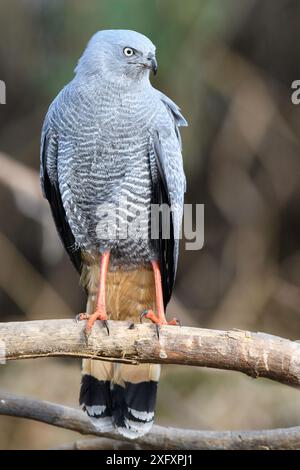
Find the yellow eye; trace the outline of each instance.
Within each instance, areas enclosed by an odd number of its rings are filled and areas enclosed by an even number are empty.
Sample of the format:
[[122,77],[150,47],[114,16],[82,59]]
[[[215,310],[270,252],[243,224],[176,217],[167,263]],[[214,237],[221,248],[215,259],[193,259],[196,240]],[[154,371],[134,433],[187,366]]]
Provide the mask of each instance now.
[[133,54],[134,56],[134,52],[133,49],[129,48],[130,47],[125,47],[123,51],[124,55],[128,57],[132,56]]

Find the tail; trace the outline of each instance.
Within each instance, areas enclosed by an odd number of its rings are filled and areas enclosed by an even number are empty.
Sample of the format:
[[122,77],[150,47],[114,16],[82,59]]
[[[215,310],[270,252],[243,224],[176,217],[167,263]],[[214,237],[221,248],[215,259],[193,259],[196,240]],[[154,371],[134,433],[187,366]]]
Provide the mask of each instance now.
[[[95,360],[83,359],[82,378],[80,394],[80,404],[101,431],[106,432],[115,428],[123,435],[130,438],[137,438],[148,432],[153,424],[158,382],[160,374],[160,366],[155,364],[129,365]],[[108,303],[117,319],[125,319],[124,315],[135,310],[138,318],[141,311],[148,306],[154,308],[150,301],[154,296],[153,275],[151,271],[139,271],[139,272],[112,274],[108,276]],[[87,313],[93,313],[97,291],[98,269],[97,264],[83,270],[82,283],[88,291]],[[138,303],[135,296],[139,294]],[[138,286],[136,290],[130,286]]]
[[115,428],[123,435],[130,438],[135,438],[143,435],[148,432],[153,424],[158,382],[160,373],[160,366],[155,364],[129,365],[84,359],[83,361],[82,378],[80,396],[80,403],[89,416],[91,417],[101,431],[109,431]]

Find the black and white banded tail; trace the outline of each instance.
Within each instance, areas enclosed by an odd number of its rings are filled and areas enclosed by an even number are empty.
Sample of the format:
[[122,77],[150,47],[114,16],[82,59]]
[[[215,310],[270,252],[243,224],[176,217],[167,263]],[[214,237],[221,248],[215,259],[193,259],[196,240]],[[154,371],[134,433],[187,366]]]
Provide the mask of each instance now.
[[80,404],[101,431],[109,431],[115,428],[123,435],[130,438],[135,438],[143,435],[148,432],[153,424],[158,382],[160,374],[160,366],[155,364],[130,365],[85,359],[83,363],[82,378],[80,396]]

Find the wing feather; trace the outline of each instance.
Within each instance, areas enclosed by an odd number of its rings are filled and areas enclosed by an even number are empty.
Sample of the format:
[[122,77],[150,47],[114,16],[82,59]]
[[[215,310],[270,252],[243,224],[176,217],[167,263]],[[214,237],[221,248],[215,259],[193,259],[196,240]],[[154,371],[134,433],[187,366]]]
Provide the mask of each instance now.
[[155,160],[156,165],[151,164],[151,151],[150,154],[150,162],[152,185],[153,203],[158,204],[166,204],[171,208],[170,227],[170,236],[167,240],[163,238],[162,220],[160,220],[158,229],[159,237],[158,241],[155,241],[159,257],[165,307],[169,301],[172,293],[175,280],[177,268],[179,244],[180,231],[183,208],[183,200],[186,187],[186,182],[182,164],[181,145],[181,141],[179,129],[180,126],[186,126],[187,122],[182,115],[177,105],[165,95],[158,91],[160,99],[163,104],[162,110],[158,114],[157,125],[152,137],[152,150]]
[[[68,222],[62,201],[57,175],[57,166],[58,144],[57,138],[51,130],[47,129],[45,124],[42,134],[41,149],[41,183],[43,194],[50,204],[51,210],[59,236],[71,260],[78,272],[81,272],[81,256],[80,249],[76,249],[75,239]],[[51,179],[49,176],[49,169],[51,173]],[[45,123],[47,125],[47,117]]]

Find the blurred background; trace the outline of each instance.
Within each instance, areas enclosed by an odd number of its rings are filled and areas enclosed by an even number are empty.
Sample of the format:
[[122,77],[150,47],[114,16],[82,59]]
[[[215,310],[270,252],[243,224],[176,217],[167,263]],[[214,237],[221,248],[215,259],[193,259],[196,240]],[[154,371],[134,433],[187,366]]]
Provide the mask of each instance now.
[[[291,103],[291,83],[300,78],[300,3],[296,0],[188,0],[85,0],[0,0],[0,79],[5,81],[7,88],[7,105],[0,105],[0,321],[15,321],[72,317],[84,309],[84,295],[78,285],[78,277],[63,250],[55,231],[48,206],[42,199],[38,180],[40,131],[47,108],[60,89],[73,78],[73,70],[90,36],[98,30],[116,28],[133,29],[148,35],[157,46],[159,73],[153,84],[179,103],[190,126],[182,131],[188,188],[186,203],[205,203],[205,245],[199,252],[181,250],[175,295],[167,310],[181,319],[183,324],[221,329],[238,328],[269,333],[300,340],[300,107]],[[256,429],[300,425],[300,396],[297,391],[264,379],[255,380],[238,373],[176,366],[164,367],[160,385],[156,423],[160,424],[212,430]],[[6,390],[77,407],[80,376],[80,361],[63,359],[41,359],[32,361],[13,362],[0,367],[0,387]],[[0,417],[0,447],[4,449],[32,449],[49,448],[70,442],[80,437],[75,433],[20,419]]]

